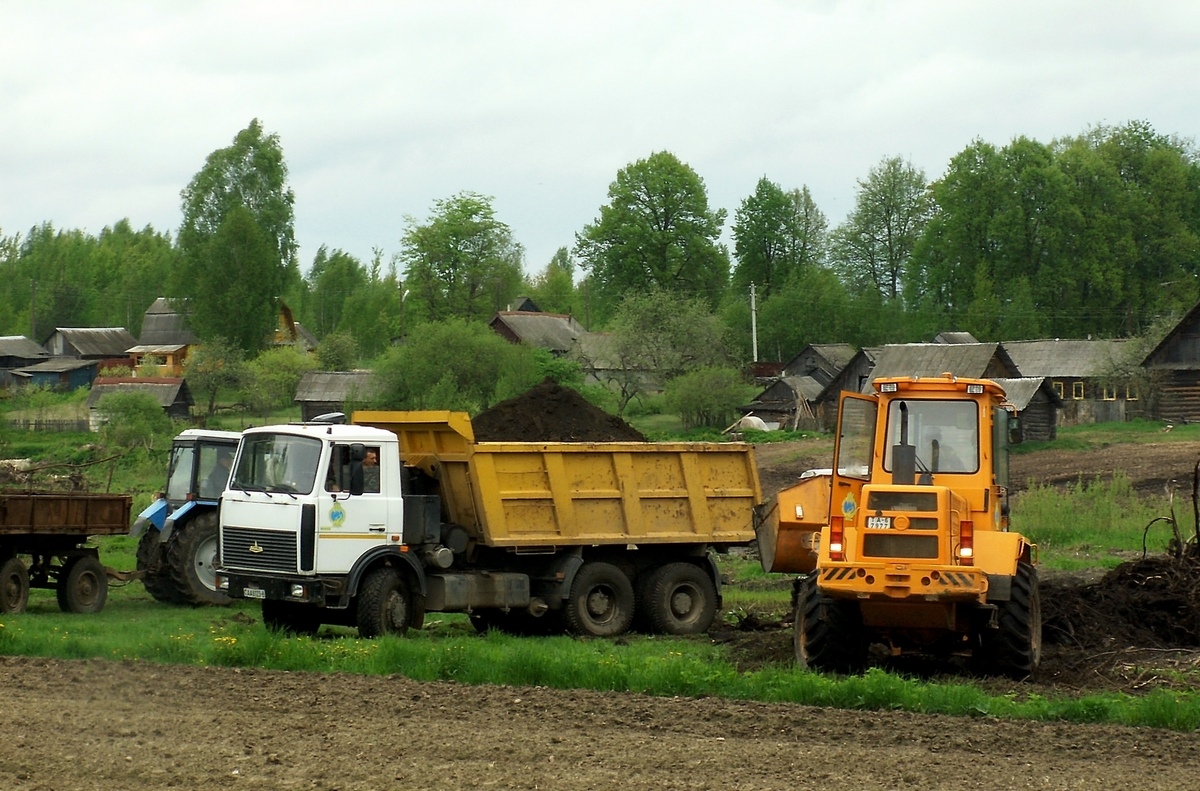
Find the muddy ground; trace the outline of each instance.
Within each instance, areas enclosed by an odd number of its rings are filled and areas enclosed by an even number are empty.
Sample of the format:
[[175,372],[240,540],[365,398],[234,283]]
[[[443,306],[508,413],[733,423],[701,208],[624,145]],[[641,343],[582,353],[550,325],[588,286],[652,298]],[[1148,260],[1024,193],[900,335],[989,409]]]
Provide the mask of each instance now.
[[[0,789],[55,791],[71,789],[360,789],[415,788],[632,789],[695,788],[727,789],[1194,788],[1200,785],[1200,735],[1107,726],[1018,723],[889,712],[856,712],[708,699],[659,699],[629,694],[419,683],[396,676],[388,678],[0,657],[6,733],[0,740]],[[1044,673],[1034,682],[978,681],[998,694],[1066,694],[1109,689],[1131,691],[1187,685],[1200,664],[1196,648],[1166,646],[1153,632],[1139,643],[1119,631],[1108,641],[1055,639],[1047,645]],[[1188,499],[1200,443],[1153,443],[1082,453],[1042,452],[1013,458],[1015,489],[1034,481],[1064,484],[1123,470],[1143,492],[1161,491],[1166,480],[1177,480]],[[782,615],[763,613],[710,637],[730,645],[739,664],[748,669],[790,657],[790,632]],[[807,468],[827,466],[828,450],[817,443],[760,447],[763,489],[776,490]],[[1087,600],[1090,580],[1046,579],[1047,597],[1095,611],[1077,618],[1111,619],[1111,602]],[[963,679],[952,663],[901,668],[924,676]]]

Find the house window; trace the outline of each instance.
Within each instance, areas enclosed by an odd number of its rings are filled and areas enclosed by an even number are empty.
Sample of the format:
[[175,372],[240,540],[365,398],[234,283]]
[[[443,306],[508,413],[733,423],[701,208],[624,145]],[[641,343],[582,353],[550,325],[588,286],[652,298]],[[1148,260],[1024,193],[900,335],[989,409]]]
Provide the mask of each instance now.
[[1072,383],[1072,398],[1075,400],[1082,400],[1084,397],[1084,384],[1081,380],[1076,382]]
[[1060,399],[1065,399],[1065,394],[1064,383],[1060,381],[1054,381],[1052,384],[1054,390]]
[[1105,385],[1103,388],[1103,400],[1108,401],[1115,401],[1117,397],[1117,391],[1115,386]]
[[1138,392],[1135,386],[1131,385],[1127,385],[1125,390],[1125,394],[1126,400],[1131,401],[1135,401],[1139,400]]

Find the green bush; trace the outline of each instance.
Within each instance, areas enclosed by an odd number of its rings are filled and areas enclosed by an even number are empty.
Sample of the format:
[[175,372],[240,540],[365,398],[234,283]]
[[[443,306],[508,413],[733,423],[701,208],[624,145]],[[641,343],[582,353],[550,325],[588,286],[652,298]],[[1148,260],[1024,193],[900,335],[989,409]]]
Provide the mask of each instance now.
[[686,428],[705,426],[723,428],[736,419],[737,407],[753,397],[755,388],[747,384],[736,369],[725,367],[705,367],[679,376],[667,383],[665,397],[668,408],[679,415]]

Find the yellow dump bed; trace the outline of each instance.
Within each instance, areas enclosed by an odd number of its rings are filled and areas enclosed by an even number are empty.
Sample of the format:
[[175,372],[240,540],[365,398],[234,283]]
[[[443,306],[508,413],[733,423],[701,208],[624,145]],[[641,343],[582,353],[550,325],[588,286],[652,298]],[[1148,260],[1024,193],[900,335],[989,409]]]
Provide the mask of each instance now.
[[752,446],[741,443],[654,443],[632,442],[590,443],[477,443],[467,414],[442,411],[360,411],[353,414],[353,423],[389,430],[399,437],[402,462],[438,479],[446,519],[469,529],[487,546],[529,548],[567,545],[681,543],[744,544],[754,540],[753,508],[762,498]]

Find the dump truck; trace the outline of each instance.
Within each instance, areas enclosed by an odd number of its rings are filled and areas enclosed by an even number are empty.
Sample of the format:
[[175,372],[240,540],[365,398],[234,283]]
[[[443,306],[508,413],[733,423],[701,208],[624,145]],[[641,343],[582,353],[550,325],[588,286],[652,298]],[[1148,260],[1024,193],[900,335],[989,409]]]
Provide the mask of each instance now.
[[870,394],[841,393],[833,468],[818,471],[779,493],[772,506],[760,508],[756,528],[764,570],[799,574],[793,585],[795,656],[802,667],[852,673],[867,665],[870,646],[881,646],[893,655],[916,652],[968,656],[980,671],[1026,679],[1036,671],[1041,655],[1041,618],[1035,544],[1009,527],[1008,463],[1010,434],[1015,433],[1015,412],[998,383],[943,374],[939,377],[879,378]]
[[63,612],[82,613],[100,612],[106,602],[109,574],[99,559],[98,549],[87,544],[89,537],[124,534],[129,530],[131,499],[130,495],[71,492],[30,491],[26,492],[0,492],[0,614],[24,612],[31,588],[55,589],[59,607]]
[[616,636],[637,624],[651,631],[672,634],[700,634],[710,627],[721,605],[720,578],[713,553],[753,542],[753,508],[762,498],[752,447],[743,443],[551,442],[477,442],[467,413],[356,411],[351,422],[315,422],[249,429],[242,434],[234,470],[220,508],[219,587],[233,598],[261,600],[263,620],[270,628],[309,634],[325,623],[352,626],[365,638],[420,627],[426,612],[468,613],[475,627],[535,635],[564,630],[583,635]]
[[217,511],[220,497],[227,483],[240,434],[236,432],[187,428],[173,439],[165,490],[138,516],[129,532],[138,539],[137,566],[147,591],[159,602],[192,605],[224,605],[230,602],[229,597],[215,587],[215,566],[218,538]]

